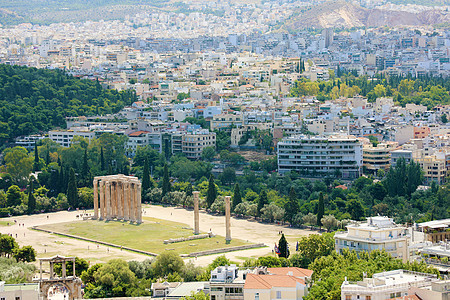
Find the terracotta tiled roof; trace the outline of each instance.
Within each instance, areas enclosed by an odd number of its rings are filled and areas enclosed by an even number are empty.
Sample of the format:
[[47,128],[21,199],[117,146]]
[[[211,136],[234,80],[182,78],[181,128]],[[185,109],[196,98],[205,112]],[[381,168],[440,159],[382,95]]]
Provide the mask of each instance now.
[[394,298],[388,299],[391,300],[422,300],[424,299],[420,298],[416,295],[408,295],[406,296]]
[[288,272],[292,272],[293,277],[311,277],[313,272],[312,270],[295,267],[281,267],[277,268],[267,268],[267,271],[272,274],[281,275],[286,275],[291,274]]
[[244,289],[270,289],[273,287],[295,287],[299,283],[305,285],[305,281],[303,279],[292,276],[284,275],[264,275],[248,274],[244,285]]
[[150,133],[147,131],[136,131],[134,132],[133,132],[129,134],[128,135],[128,136],[133,137],[138,137],[142,135],[143,134]]

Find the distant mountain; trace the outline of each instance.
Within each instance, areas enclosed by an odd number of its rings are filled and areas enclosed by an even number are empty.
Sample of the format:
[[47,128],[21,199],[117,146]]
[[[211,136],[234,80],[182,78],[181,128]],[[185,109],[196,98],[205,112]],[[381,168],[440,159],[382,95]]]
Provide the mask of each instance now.
[[340,1],[332,2],[330,1],[317,6],[310,7],[309,9],[301,11],[285,23],[284,28],[293,31],[308,27],[318,28],[337,27],[343,28],[360,27],[394,26],[411,25],[431,25],[450,22],[450,14],[446,11],[434,9],[416,13],[401,11],[374,9],[368,9],[351,3]]
[[16,24],[26,22],[26,20],[24,17],[20,16],[16,13],[9,10],[0,8],[0,24]]

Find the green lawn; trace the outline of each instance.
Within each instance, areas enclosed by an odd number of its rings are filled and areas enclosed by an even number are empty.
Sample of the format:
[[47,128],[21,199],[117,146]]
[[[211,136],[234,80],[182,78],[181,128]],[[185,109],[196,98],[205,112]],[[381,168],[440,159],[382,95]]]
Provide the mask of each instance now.
[[70,234],[101,241],[125,246],[136,249],[152,252],[158,254],[166,250],[176,251],[179,254],[187,254],[195,252],[220,248],[224,248],[250,244],[242,240],[234,239],[227,245],[224,237],[218,236],[211,238],[188,241],[170,244],[164,244],[163,241],[172,238],[187,237],[193,235],[192,229],[186,229],[186,224],[145,217],[143,223],[139,225],[131,224],[119,221],[108,221],[110,222],[91,220],[79,221],[39,226],[41,228],[57,232]]
[[9,222],[11,226],[11,222],[10,221],[6,221],[0,220],[0,226],[8,226],[8,224]]

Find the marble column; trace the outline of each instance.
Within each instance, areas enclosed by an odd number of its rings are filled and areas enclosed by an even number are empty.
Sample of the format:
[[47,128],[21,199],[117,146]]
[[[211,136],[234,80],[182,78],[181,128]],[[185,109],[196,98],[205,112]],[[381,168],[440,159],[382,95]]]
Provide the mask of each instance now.
[[135,212],[136,208],[136,196],[135,192],[136,186],[135,188],[135,183],[131,183],[129,193],[130,191],[130,220],[131,222],[135,222],[136,220],[136,216]]
[[94,195],[93,199],[94,203],[94,214],[93,218],[96,219],[100,218],[99,217],[99,212],[98,195],[98,180],[94,179],[93,184],[93,191]]
[[194,191],[193,193],[194,209],[194,235],[196,235],[200,234],[199,227],[199,193],[198,191]]
[[137,194],[137,205],[136,214],[137,214],[136,218],[136,222],[140,224],[141,222],[142,224],[142,207],[141,190],[141,183],[137,183],[136,196]]
[[117,200],[118,208],[118,212],[117,217],[118,219],[122,219],[124,218],[123,201],[123,180],[121,180],[121,181],[117,183],[117,196],[118,202]]
[[231,215],[230,202],[231,196],[225,196],[225,213],[226,231],[226,243],[230,243],[231,239],[231,228],[230,219]]
[[111,220],[112,207],[111,206],[111,185],[110,181],[108,181],[106,182],[105,191],[105,195],[106,213],[106,220]]
[[123,191],[124,209],[124,220],[127,221],[130,219],[130,213],[129,206],[130,208],[129,201],[129,181],[128,183],[127,181],[123,183]]
[[105,183],[102,179],[99,184],[100,188],[100,216],[99,220],[103,220],[105,217]]

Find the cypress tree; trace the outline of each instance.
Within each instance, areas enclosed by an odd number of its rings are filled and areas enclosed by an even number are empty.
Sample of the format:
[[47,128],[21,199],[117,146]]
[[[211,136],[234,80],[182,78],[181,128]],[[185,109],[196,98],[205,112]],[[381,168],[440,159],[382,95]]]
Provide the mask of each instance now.
[[162,197],[163,197],[168,193],[171,191],[171,185],[169,176],[168,167],[166,163],[164,166],[163,175],[162,192]]
[[34,158],[33,171],[35,172],[40,170],[39,165],[39,158],[37,144],[35,141],[34,148]]
[[46,150],[46,165],[48,166],[50,163],[50,152],[48,144],[47,143]]
[[285,219],[291,223],[292,224],[294,216],[296,215],[299,209],[299,207],[297,197],[295,191],[293,187],[291,187],[289,194],[288,200],[285,207]]
[[280,252],[279,257],[282,258],[280,257],[288,258],[289,256],[288,244],[286,239],[283,233],[279,241],[278,248]]
[[193,187],[191,183],[189,183],[186,188],[185,193],[186,191],[186,196],[193,196]]
[[86,185],[87,185],[89,177],[89,169],[88,160],[87,149],[85,149],[83,160],[82,169],[82,179],[84,180],[85,184]]
[[36,200],[33,194],[34,188],[34,182],[32,178],[30,180],[30,184],[28,196],[28,214],[30,214],[34,212],[36,208]]
[[104,158],[103,147],[101,147],[100,156],[101,171],[105,171],[105,163]]
[[323,225],[321,221],[324,215],[324,201],[323,192],[320,192],[319,196],[319,200],[317,212],[317,225],[321,227]]
[[62,165],[61,164],[59,175],[59,183],[58,187],[57,194],[62,193],[64,193],[66,191],[65,178],[64,166]]
[[75,172],[73,168],[71,168],[69,174],[69,178],[67,190],[67,199],[69,204],[72,208],[76,208],[78,205],[78,193],[76,183]]
[[239,185],[240,184],[236,183],[234,189],[233,197],[232,202],[232,211],[234,211],[235,207],[240,203],[242,202],[242,199],[240,191]]
[[150,182],[149,165],[148,158],[145,158],[144,165],[142,181],[142,194],[145,195],[150,187]]
[[217,194],[216,186],[214,182],[214,178],[212,174],[211,173],[209,180],[207,192],[207,196],[206,200],[208,209],[214,202],[216,200]]
[[269,204],[268,202],[268,198],[267,193],[264,189],[259,196],[258,198],[257,209],[257,216],[259,217],[261,215],[261,211],[265,204]]

